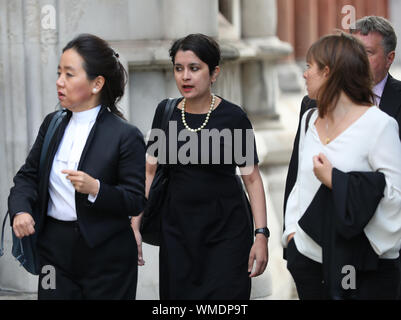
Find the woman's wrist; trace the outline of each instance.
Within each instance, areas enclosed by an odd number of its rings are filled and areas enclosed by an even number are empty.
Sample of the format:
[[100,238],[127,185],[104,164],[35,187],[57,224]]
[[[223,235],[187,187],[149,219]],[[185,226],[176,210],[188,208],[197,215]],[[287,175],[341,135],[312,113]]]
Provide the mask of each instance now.
[[93,195],[91,196],[96,197],[98,195],[100,188],[100,184],[99,180],[95,179],[93,180],[95,181],[93,181],[91,190],[90,195]]
[[289,234],[287,238],[287,244],[290,242],[295,235],[295,231],[294,233]]
[[268,240],[268,238],[263,234],[256,234],[255,238],[255,242],[256,240],[260,241],[264,241],[267,242]]

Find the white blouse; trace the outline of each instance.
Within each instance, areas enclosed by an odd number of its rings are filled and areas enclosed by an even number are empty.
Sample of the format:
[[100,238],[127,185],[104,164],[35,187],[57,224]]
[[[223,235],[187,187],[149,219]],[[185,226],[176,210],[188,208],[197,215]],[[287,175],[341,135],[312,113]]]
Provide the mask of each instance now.
[[344,172],[357,171],[379,171],[385,175],[386,184],[384,195],[379,204],[374,215],[365,228],[364,231],[373,249],[381,259],[397,259],[401,245],[401,146],[397,121],[373,105],[362,116],[336,138],[327,145],[322,144],[314,124],[318,116],[318,111],[314,112],[310,120],[308,130],[305,135],[306,111],[303,116],[301,124],[297,180],[288,198],[285,217],[285,229],[282,239],[282,244],[286,248],[288,235],[295,232],[294,240],[298,251],[314,261],[322,263],[322,248],[300,228],[298,222],[310,204],[321,185],[321,183],[313,173],[313,157],[321,153],[325,154],[328,159],[335,168]]
[[[72,184],[66,177],[68,175],[60,173],[63,170],[77,170],[82,153],[88,137],[100,110],[100,106],[97,107],[86,111],[73,113],[69,123],[67,126],[58,150],[55,156],[50,174],[49,187],[49,193],[50,197],[48,205],[48,215],[58,220],[67,221],[77,221],[75,201],[75,190]],[[88,200],[95,203],[96,197],[89,195]]]

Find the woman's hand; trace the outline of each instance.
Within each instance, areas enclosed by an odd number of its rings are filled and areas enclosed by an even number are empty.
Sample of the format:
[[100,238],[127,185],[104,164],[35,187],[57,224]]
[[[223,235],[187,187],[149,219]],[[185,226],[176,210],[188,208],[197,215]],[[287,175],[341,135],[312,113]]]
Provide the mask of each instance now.
[[287,238],[287,247],[289,243],[295,235],[295,231],[294,233],[289,234]]
[[96,179],[95,179],[89,175],[84,172],[80,171],[68,170],[63,170],[62,172],[63,174],[67,174],[67,179],[71,182],[74,187],[75,190],[80,193],[95,196],[98,194],[99,190],[99,185]]
[[145,261],[143,260],[142,241],[142,237],[140,231],[140,222],[142,214],[140,216],[134,217],[131,218],[131,226],[134,232],[137,244],[138,256],[138,266],[142,266],[145,265]]
[[[268,239],[262,234],[257,234],[253,245],[250,252],[248,264],[248,272],[251,272],[250,277],[256,277],[262,274],[266,268],[268,261]],[[252,271],[255,261],[256,259],[256,264],[254,270]]]
[[332,187],[332,173],[333,167],[329,160],[327,158],[323,153],[321,153],[317,156],[313,156],[314,173],[318,180],[326,186],[331,189]]
[[24,237],[29,236],[35,233],[35,228],[34,230],[35,223],[34,219],[32,217],[29,213],[21,213],[14,217],[13,224],[13,228],[14,232],[17,237],[17,238],[21,239]]

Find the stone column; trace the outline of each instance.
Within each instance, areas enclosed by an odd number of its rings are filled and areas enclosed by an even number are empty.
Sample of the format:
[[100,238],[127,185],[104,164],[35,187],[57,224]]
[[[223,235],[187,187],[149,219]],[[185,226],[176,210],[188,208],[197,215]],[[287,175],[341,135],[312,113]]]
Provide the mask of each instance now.
[[318,4],[317,0],[297,0],[295,3],[295,11],[300,14],[296,14],[296,27],[295,31],[296,39],[296,58],[304,59],[309,48],[312,43],[317,40],[319,35],[318,30]]
[[218,1],[214,0],[185,0],[184,2],[181,0],[170,0],[168,1],[162,1],[162,39],[176,39],[191,33],[203,33],[209,36],[213,36],[214,37],[218,35]]
[[336,28],[338,28],[337,23],[337,13],[336,11],[337,9],[335,1],[331,0],[318,0],[318,27],[319,37],[329,34],[333,34]]
[[303,89],[304,83],[301,69],[295,62],[295,55],[294,48],[296,47],[295,28],[295,0],[281,0],[277,1],[278,21],[278,37],[283,41],[290,43],[294,51],[288,57],[281,59],[277,69],[278,69],[279,88],[284,92],[298,92]]
[[[34,124],[39,121],[40,113],[39,107],[42,87],[37,78],[33,77],[33,68],[27,64],[40,55],[37,48],[33,48],[34,39],[39,16],[36,11],[32,9],[36,1],[7,0],[0,1],[0,127],[2,132],[0,139],[0,169],[2,173],[0,181],[0,215],[2,219],[7,209],[7,199],[13,176],[25,160],[29,148],[31,144]],[[30,276],[11,255],[11,229],[7,223],[5,238],[5,255],[1,258],[0,279],[1,288],[35,292],[37,287],[36,277]],[[33,41],[30,43],[24,42],[27,38]],[[28,30],[31,26],[32,30]]]
[[272,0],[256,0],[250,1],[242,0],[242,36],[245,38],[263,38],[271,36],[276,36],[277,24],[277,8],[276,1]]
[[377,15],[385,17],[387,17],[387,0],[379,0],[381,1],[373,0],[366,0],[367,11],[367,15]]
[[[401,16],[397,13],[401,12],[401,1],[397,0],[390,0],[388,10],[390,14],[390,15],[389,19],[392,21],[395,32],[398,36],[399,38],[400,40],[401,36]],[[396,54],[395,63],[401,65],[401,39],[400,41],[399,39],[399,44],[397,46]]]
[[[351,4],[356,8],[356,18],[359,19],[365,16],[366,14],[366,0],[353,0]],[[345,0],[343,0],[341,4],[341,6],[348,4]],[[341,10],[341,8],[338,9]]]
[[254,48],[257,53],[254,59],[243,64],[243,81],[243,104],[245,109],[254,114],[265,115],[273,120],[278,118],[275,108],[278,90],[278,81],[275,63],[280,57],[288,53],[281,47],[281,43],[276,36],[277,24],[277,8],[275,0],[260,0],[248,1],[242,0],[242,34],[243,40]]
[[[24,31],[25,67],[27,94],[27,109],[29,136],[29,145],[32,145],[37,134],[38,129],[43,120],[45,115],[55,110],[58,104],[56,87],[57,73],[57,67],[60,57],[60,52],[58,52],[58,39],[57,24],[58,20],[57,11],[57,1],[53,0],[26,0],[24,10]],[[48,19],[54,19],[55,25],[50,24]]]
[[[388,18],[389,16],[389,0],[385,0],[378,2],[377,0],[378,6],[377,10],[376,15],[382,16]],[[399,12],[398,10],[397,12]]]
[[[277,6],[278,22],[279,26],[278,31],[278,36],[280,40],[290,43],[295,48],[295,0],[281,0],[277,2]],[[293,59],[295,54],[292,54],[286,58],[289,59]]]

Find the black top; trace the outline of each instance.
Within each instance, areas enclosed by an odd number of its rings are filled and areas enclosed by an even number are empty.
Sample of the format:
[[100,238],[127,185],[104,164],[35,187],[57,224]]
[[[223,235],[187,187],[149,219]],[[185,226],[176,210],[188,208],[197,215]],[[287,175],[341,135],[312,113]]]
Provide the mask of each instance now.
[[[177,148],[176,155],[169,153],[162,153],[159,158],[159,150],[163,150],[161,143],[156,134],[154,141],[149,140],[147,147],[147,153],[155,157],[158,157],[159,163],[166,163],[170,165],[179,164],[189,164],[193,165],[206,164],[223,164],[232,166],[229,171],[235,170],[235,166],[244,167],[248,165],[253,165],[259,162],[257,154],[256,145],[252,126],[245,112],[238,106],[226,100],[222,99],[221,103],[212,113],[209,121],[202,132],[193,133],[186,129],[181,118],[182,111],[176,106],[171,117],[170,122],[171,133],[175,135],[171,141],[175,143],[176,139],[180,138],[176,146],[171,146]],[[185,118],[187,123],[190,128],[195,129],[200,127],[206,119],[206,114],[196,114],[185,112]],[[161,129],[162,114],[168,100],[163,100],[158,106],[152,124],[152,129]],[[219,150],[216,146],[209,145],[206,136],[208,130],[213,139],[217,136],[220,146],[220,153],[213,153]],[[200,149],[193,148],[190,140],[200,142],[193,144]],[[165,150],[170,150],[170,145],[168,138]],[[203,149],[202,142],[210,148]],[[182,98],[177,101],[177,105],[181,102]],[[209,149],[209,158],[207,155],[207,149]],[[181,135],[177,137],[177,133]],[[205,138],[202,138],[203,133]]]
[[[252,133],[252,127],[244,111],[239,107],[223,99],[219,106],[213,111],[203,132],[192,133],[184,127],[181,117],[181,110],[176,108],[171,116],[167,158],[170,177],[166,199],[163,204],[160,253],[160,299],[250,299],[250,279],[247,270],[249,254],[253,239],[248,212],[243,197],[243,189],[236,173],[236,165],[244,166],[245,162],[238,154],[238,148],[247,146],[246,139],[239,134],[248,128]],[[206,118],[206,114],[194,114],[186,113],[186,122],[193,129],[200,127]],[[251,155],[247,154],[248,164],[253,165],[258,163],[253,134],[248,144]],[[167,100],[163,100],[158,106],[152,128],[160,128],[161,116]],[[215,134],[225,132],[225,137],[201,140],[209,130],[216,129]],[[152,149],[157,143],[148,143],[148,152],[156,154]],[[234,138],[235,129],[242,129],[236,133],[240,138]]]

